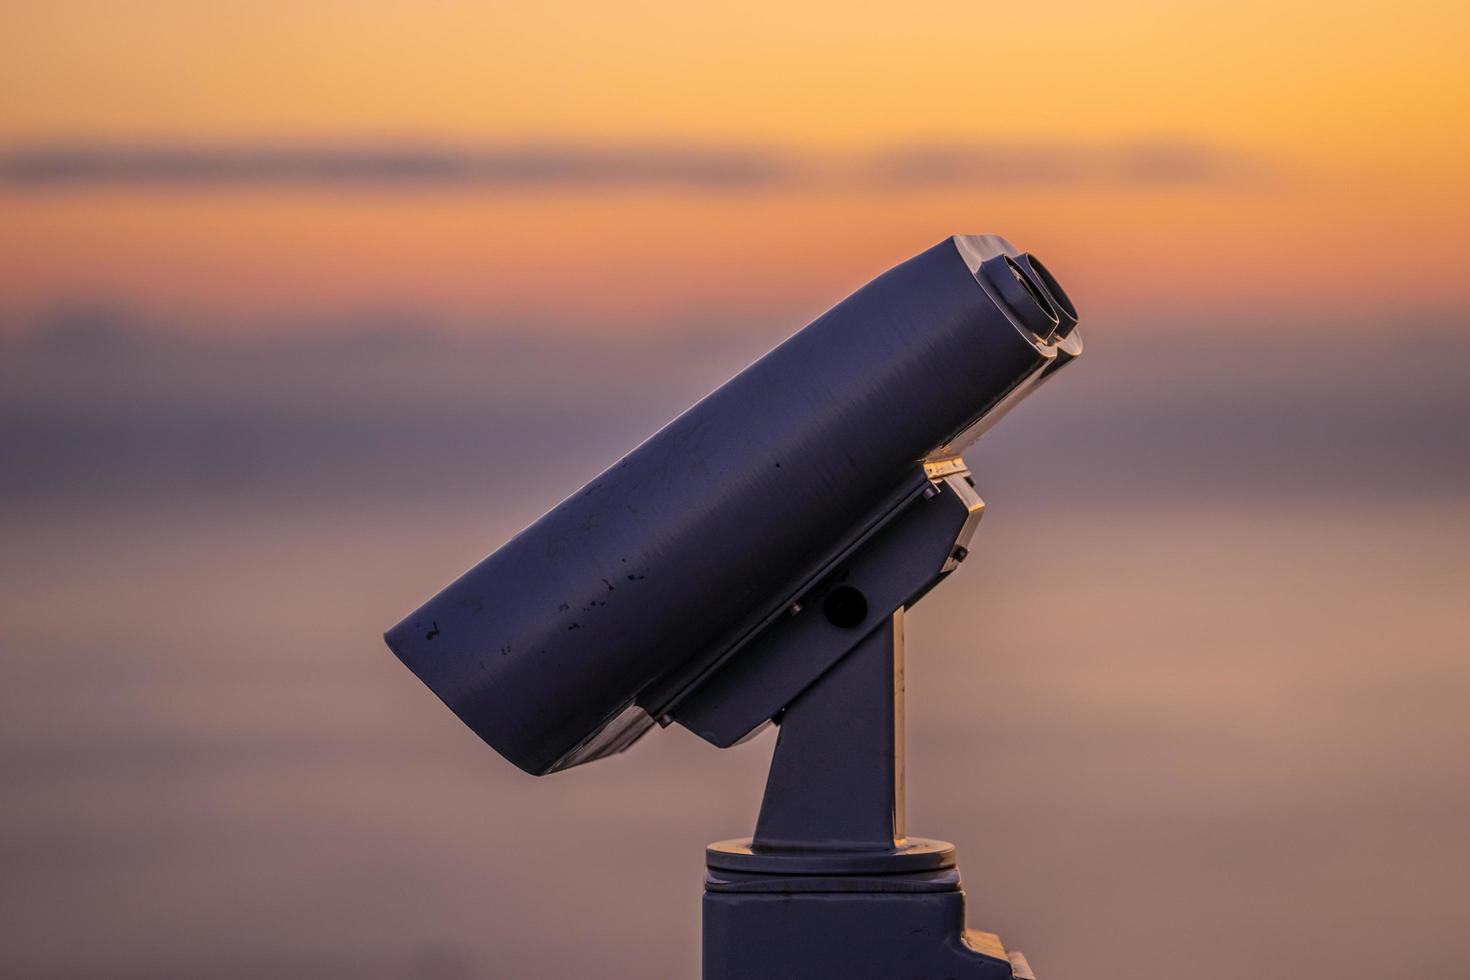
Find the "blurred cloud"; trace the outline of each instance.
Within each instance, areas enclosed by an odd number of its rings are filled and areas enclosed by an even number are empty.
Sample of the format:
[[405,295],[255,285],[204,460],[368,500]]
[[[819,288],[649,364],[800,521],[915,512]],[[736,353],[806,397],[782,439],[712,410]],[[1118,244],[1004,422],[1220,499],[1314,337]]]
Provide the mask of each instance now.
[[1232,187],[1260,186],[1275,180],[1275,171],[1266,161],[1203,144],[1184,141],[1160,141],[1107,145],[1051,143],[1005,143],[983,144],[943,143],[899,148],[876,155],[871,170],[880,186],[913,187],[975,184],[1094,185],[1136,187],[1184,185]]
[[963,142],[893,145],[868,152],[824,157],[777,147],[745,148],[669,144],[651,145],[564,144],[480,147],[400,143],[336,145],[328,144],[88,143],[32,145],[0,151],[0,185],[27,188],[103,185],[148,187],[233,186],[576,187],[686,187],[720,190],[846,186],[885,191],[969,184],[1000,185],[1152,187],[1178,185],[1244,187],[1260,184],[1273,173],[1267,161],[1186,139],[1103,144],[1032,142]]
[[663,186],[744,187],[761,186],[786,179],[789,162],[779,155],[733,149],[711,149],[668,145],[656,147],[592,146],[535,146],[476,149],[402,144],[340,146],[320,145],[238,145],[173,144],[110,146],[80,144],[23,148],[0,154],[0,180],[13,185],[66,185],[71,184],[208,185],[251,184],[517,186],[531,184],[614,186],[647,184]]
[[[514,494],[550,485],[571,489],[769,348],[790,325],[755,322],[655,336],[565,339],[565,332],[491,322],[473,333],[436,331],[430,315],[362,313],[357,324],[293,332],[274,328],[229,337],[168,333],[137,326],[139,318],[102,307],[57,311],[0,344],[0,502],[132,497],[359,496],[424,499],[451,492]],[[1379,497],[1412,485],[1419,493],[1458,493],[1470,482],[1470,454],[1454,449],[1470,417],[1469,340],[1447,335],[1436,358],[1379,332],[1339,333],[1325,344],[1322,329],[1255,333],[1246,340],[1206,323],[1169,323],[1125,333],[1104,322],[1088,326],[1089,351],[1061,383],[1017,412],[1025,423],[1002,426],[974,450],[985,488],[1019,500],[1067,490],[1068,473],[1088,472],[1090,495],[1113,500],[1316,493]]]

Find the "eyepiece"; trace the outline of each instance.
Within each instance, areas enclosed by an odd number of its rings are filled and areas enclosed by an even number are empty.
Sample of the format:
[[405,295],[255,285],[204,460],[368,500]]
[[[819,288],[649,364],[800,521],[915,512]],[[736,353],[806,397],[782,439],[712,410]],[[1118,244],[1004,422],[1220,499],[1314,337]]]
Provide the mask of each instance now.
[[1056,333],[1058,337],[1066,338],[1077,324],[1079,319],[1076,309],[1070,298],[1044,264],[1030,253],[1021,253],[1017,258],[1017,264],[1028,274],[1027,278],[1036,283],[1050,301],[1051,307],[1057,316],[1059,323]]
[[986,280],[996,290],[1004,304],[1020,323],[1046,343],[1050,342],[1059,328],[1060,318],[1042,288],[1033,283],[1021,266],[1008,255],[1002,254],[988,259],[981,264],[980,269]]

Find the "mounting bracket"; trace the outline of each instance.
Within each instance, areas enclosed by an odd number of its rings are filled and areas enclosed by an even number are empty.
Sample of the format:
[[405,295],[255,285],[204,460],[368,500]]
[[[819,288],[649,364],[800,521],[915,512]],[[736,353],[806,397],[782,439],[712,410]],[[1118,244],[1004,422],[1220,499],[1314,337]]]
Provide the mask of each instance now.
[[[904,821],[904,613],[966,556],[966,546],[983,509],[961,460],[955,458],[925,467],[933,491],[915,497],[776,624],[698,694],[678,705],[672,717],[718,744],[732,744],[774,719],[780,729],[755,833],[749,838],[716,842],[707,848],[703,962],[705,980],[779,980],[925,978],[1035,980],[1022,955],[1007,952],[996,936],[964,929],[964,900],[951,843],[907,836]],[[747,670],[746,657],[760,658],[761,670]]]

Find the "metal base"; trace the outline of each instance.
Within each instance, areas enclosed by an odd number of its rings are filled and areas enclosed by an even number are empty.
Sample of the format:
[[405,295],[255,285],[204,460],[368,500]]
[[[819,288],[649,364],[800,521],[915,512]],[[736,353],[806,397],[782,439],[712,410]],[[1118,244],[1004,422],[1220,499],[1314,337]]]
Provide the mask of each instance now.
[[905,891],[888,887],[891,881],[866,879],[872,890],[825,892],[741,891],[707,890],[704,899],[703,980],[1011,980],[1035,980],[1022,955],[1005,951],[997,936],[964,929],[964,896],[956,881],[945,891]]
[[706,850],[707,865],[713,869],[783,875],[879,875],[940,870],[955,867],[955,847],[948,842],[918,838],[906,838],[887,850],[859,850],[775,849],[755,845],[752,837],[711,843]]
[[961,890],[958,870],[952,868],[897,874],[869,875],[814,874],[788,876],[727,870],[719,868],[707,868],[705,882],[706,892],[774,893],[778,894],[860,892],[951,892]]

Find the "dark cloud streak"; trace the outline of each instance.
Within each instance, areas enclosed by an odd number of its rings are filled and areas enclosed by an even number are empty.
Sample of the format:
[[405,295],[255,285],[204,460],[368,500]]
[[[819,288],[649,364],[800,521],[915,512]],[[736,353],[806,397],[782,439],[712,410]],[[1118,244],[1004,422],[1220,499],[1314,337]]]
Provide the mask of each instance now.
[[1051,143],[957,143],[893,146],[847,157],[819,158],[777,148],[704,147],[683,145],[537,145],[476,148],[425,144],[68,144],[24,146],[0,151],[0,186],[33,189],[101,186],[166,189],[200,187],[525,188],[529,187],[690,188],[714,191],[837,186],[887,192],[962,185],[1163,187],[1183,185],[1235,188],[1258,185],[1271,169],[1263,162],[1191,141],[1159,141],[1111,145]]
[[937,144],[903,147],[874,155],[869,170],[878,185],[899,188],[968,184],[1138,187],[1197,186],[1236,188],[1260,186],[1274,176],[1266,163],[1201,144],[1163,141],[1102,146],[1077,144]]
[[447,185],[484,186],[537,184],[590,185],[686,185],[715,188],[759,186],[787,178],[781,161],[769,155],[732,150],[684,148],[577,148],[543,147],[475,150],[428,146],[382,145],[345,146],[267,145],[253,147],[200,145],[113,147],[77,145],[27,148],[0,154],[0,182],[29,186],[107,184],[179,186],[200,185]]

